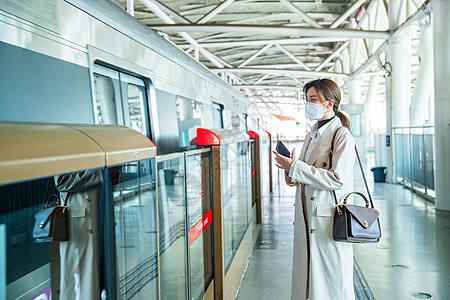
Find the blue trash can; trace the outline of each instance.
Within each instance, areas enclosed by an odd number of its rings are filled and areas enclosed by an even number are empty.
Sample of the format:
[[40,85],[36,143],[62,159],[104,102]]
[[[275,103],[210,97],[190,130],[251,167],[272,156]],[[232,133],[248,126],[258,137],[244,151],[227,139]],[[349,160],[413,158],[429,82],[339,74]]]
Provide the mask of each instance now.
[[386,178],[387,168],[385,167],[375,167],[371,168],[371,170],[374,174],[374,181],[377,182],[385,182]]

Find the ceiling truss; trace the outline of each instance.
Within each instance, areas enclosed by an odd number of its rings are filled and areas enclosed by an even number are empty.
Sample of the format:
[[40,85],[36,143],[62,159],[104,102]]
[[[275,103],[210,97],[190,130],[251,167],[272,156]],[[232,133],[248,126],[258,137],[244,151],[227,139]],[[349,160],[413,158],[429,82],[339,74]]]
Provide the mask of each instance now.
[[[378,71],[382,66],[380,56],[384,50],[388,40],[402,32],[408,25],[425,17],[431,9],[428,1],[420,0],[402,0],[402,4],[417,10],[395,31],[389,31],[388,8],[388,0],[268,0],[264,1],[244,0],[110,0],[115,2],[120,1],[126,11],[148,26],[162,33],[195,59],[209,68],[219,76],[245,93],[255,90],[291,90],[299,92],[299,88],[307,81],[319,77],[329,77],[344,81],[360,77],[368,71]],[[360,56],[359,61],[356,57],[351,57],[353,67],[349,69],[346,65],[350,55]]]

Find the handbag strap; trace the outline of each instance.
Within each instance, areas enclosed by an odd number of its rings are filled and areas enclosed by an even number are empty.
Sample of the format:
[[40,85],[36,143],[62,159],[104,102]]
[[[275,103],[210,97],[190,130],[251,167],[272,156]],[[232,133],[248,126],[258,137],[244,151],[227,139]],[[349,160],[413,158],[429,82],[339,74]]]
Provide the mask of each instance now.
[[[370,202],[372,208],[374,208],[373,200],[372,199],[368,186],[366,179],[360,159],[356,144],[355,145],[355,150],[361,172],[369,198]],[[344,126],[342,126],[335,131],[331,142],[331,147],[329,153],[329,165],[331,170],[332,164],[332,159],[334,148],[334,142],[338,131],[342,128],[344,128]],[[337,197],[335,191],[336,190],[332,190],[333,196],[334,196],[335,204],[338,205]]]
[[[53,179],[54,178],[49,178],[46,190],[45,197],[44,205],[43,209],[50,207],[49,205],[52,199],[55,198],[56,200],[56,205],[59,206],[61,205],[61,199],[59,191],[58,190],[56,194],[54,193],[49,196],[48,197],[51,184],[51,182]],[[68,195],[67,193],[63,206],[67,206],[67,201]]]

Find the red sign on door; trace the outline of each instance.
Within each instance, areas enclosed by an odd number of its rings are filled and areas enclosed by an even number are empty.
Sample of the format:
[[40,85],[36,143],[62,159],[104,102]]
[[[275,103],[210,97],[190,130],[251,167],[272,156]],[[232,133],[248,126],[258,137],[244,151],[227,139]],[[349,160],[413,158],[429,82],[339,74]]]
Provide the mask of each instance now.
[[192,245],[195,241],[203,232],[212,222],[212,210],[210,210],[207,214],[190,229],[190,245]]

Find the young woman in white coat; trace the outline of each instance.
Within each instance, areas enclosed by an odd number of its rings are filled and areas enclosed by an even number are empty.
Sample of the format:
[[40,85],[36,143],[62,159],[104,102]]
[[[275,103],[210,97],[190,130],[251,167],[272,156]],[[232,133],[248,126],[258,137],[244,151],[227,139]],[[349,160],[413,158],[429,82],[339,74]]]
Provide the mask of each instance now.
[[[308,120],[319,120],[307,135],[299,159],[295,159],[293,150],[290,159],[274,152],[277,167],[285,170],[287,184],[297,186],[295,207],[293,271],[292,279],[291,300],[354,300],[353,277],[353,250],[351,244],[337,242],[333,240],[332,232],[335,203],[332,191],[334,190],[339,201],[353,189],[353,167],[355,160],[355,142],[349,130],[350,126],[349,120],[339,109],[341,94],[338,86],[334,81],[327,79],[319,79],[307,83],[303,89],[305,96],[305,112]],[[331,167],[329,163],[329,155],[332,139],[337,129]]]

